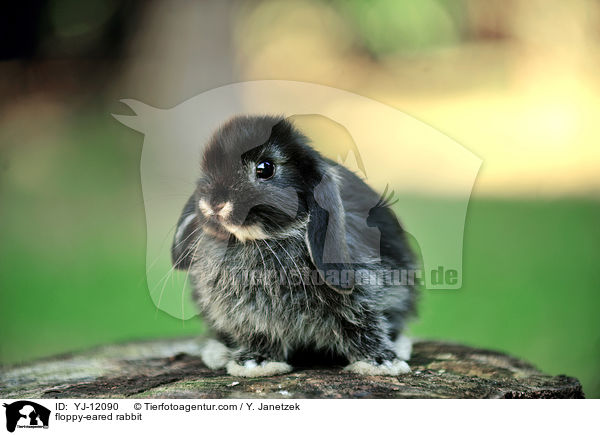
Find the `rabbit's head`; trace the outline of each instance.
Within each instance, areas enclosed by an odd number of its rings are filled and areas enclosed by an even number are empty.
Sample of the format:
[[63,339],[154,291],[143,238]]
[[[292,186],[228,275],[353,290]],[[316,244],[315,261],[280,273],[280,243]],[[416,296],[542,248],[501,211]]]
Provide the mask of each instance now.
[[[224,124],[212,137],[204,150],[200,167],[201,174],[196,189],[179,222],[174,244],[173,259],[186,255],[180,248],[186,245],[182,240],[192,234],[193,226],[199,226],[203,232],[220,239],[229,240],[232,236],[243,244],[249,240],[283,238],[301,235],[316,268],[322,271],[334,268],[338,269],[348,263],[343,207],[335,167],[309,146],[308,140],[288,121],[280,117],[236,117]],[[183,259],[175,266],[185,266],[190,264]]]
[[234,236],[240,241],[284,237],[289,230],[293,229],[304,216],[306,209],[298,198],[305,188],[305,174],[314,164],[314,158],[303,143],[305,139],[284,119],[269,117],[238,117],[229,121],[216,132],[206,147],[201,162],[201,174],[196,191],[199,211],[204,221],[204,230],[218,237]]

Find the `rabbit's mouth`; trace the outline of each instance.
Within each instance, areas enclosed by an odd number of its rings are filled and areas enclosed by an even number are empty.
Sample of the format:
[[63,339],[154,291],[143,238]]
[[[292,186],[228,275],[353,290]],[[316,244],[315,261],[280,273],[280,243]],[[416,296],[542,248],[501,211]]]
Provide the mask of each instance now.
[[269,237],[264,231],[261,225],[257,224],[245,225],[235,225],[228,223],[222,221],[222,226],[230,233],[234,235],[240,242],[244,243],[249,240],[264,239]]
[[218,222],[216,218],[210,218],[206,220],[203,226],[204,231],[209,234],[219,239],[223,240],[227,240],[230,236],[231,232],[227,231],[225,227]]
[[269,238],[262,225],[255,223],[250,223],[246,220],[238,220],[234,215],[232,202],[228,201],[215,205],[210,205],[205,199],[200,199],[198,204],[200,210],[206,219],[204,227],[206,232],[220,239],[227,240],[232,233],[240,242],[244,243],[249,240],[264,239]]
[[232,233],[240,242],[244,243],[250,240],[263,239],[268,238],[268,236],[261,225],[255,223],[253,224],[244,224],[238,225],[220,216],[210,216],[206,221],[204,228],[206,232],[220,239],[227,240]]

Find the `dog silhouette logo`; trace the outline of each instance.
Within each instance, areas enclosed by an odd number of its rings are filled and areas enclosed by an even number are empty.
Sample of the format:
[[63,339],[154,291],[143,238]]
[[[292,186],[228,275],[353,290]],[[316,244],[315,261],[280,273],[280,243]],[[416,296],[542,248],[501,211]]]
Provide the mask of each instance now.
[[48,428],[51,411],[43,406],[31,401],[22,400],[8,404],[2,404],[6,409],[6,427],[9,432],[14,432],[16,428]]
[[[311,83],[281,80],[261,80],[235,83],[206,91],[168,109],[156,108],[132,99],[121,100],[134,114],[113,114],[118,121],[144,135],[140,166],[140,173],[146,220],[146,275],[150,296],[156,307],[177,318],[189,319],[198,313],[192,301],[187,272],[173,267],[171,250],[165,240],[173,240],[177,228],[184,228],[182,240],[189,240],[188,226],[175,226],[198,179],[200,156],[218,126],[234,117],[274,114],[290,120],[311,139],[311,145],[324,156],[357,172],[376,192],[386,192],[382,199],[393,203],[405,230],[412,237],[420,252],[423,286],[427,289],[461,289],[462,283],[463,237],[468,203],[482,160],[457,142],[430,126],[391,106],[344,90]],[[379,228],[375,224],[384,208],[365,203],[362,226],[372,248],[381,250]],[[334,244],[324,244],[323,254],[326,264],[362,263],[363,258],[344,258]],[[277,192],[286,214],[292,216],[295,211],[291,206],[297,204],[296,193],[290,186],[290,193]],[[325,178],[321,187],[325,193],[331,180]],[[221,243],[217,247],[225,256],[227,243]],[[264,128],[264,141],[268,138],[271,128]],[[336,240],[335,234],[328,234],[324,240]],[[258,137],[250,148],[261,144]]]

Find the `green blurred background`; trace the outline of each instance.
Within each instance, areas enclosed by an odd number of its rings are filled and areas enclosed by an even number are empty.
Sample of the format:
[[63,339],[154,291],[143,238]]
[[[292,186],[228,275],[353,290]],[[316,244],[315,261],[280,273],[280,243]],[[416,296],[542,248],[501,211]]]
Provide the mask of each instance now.
[[463,288],[457,291],[423,291],[419,319],[411,326],[413,336],[445,339],[505,351],[530,361],[546,372],[579,377],[587,397],[600,397],[600,146],[600,81],[599,76],[600,3],[593,1],[441,1],[302,1],[140,2],[41,0],[3,15],[0,77],[0,364],[11,364],[106,343],[134,339],[198,334],[204,330],[199,318],[182,321],[157,310],[150,298],[145,277],[145,221],[139,174],[143,136],[117,123],[109,113],[125,113],[119,98],[136,98],[158,107],[170,107],[207,89],[236,81],[271,78],[308,81],[342,88],[390,104],[448,134],[484,160],[469,207],[465,226]]

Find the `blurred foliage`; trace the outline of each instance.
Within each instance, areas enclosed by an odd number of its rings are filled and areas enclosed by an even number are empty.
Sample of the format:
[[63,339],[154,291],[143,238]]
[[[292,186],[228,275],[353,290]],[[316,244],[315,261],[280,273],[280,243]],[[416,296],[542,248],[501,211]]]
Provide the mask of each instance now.
[[401,51],[412,51],[423,50],[455,44],[461,39],[466,12],[466,2],[462,0],[422,0],[418,1],[406,0],[337,0],[337,5],[348,14],[369,51],[378,56]]

